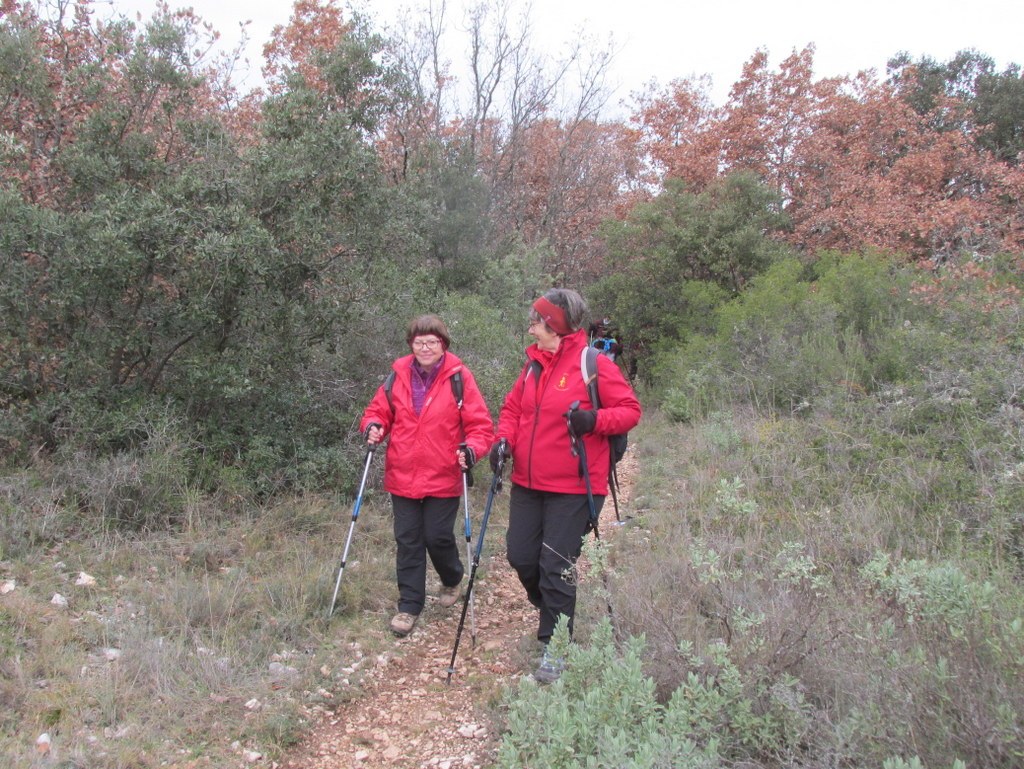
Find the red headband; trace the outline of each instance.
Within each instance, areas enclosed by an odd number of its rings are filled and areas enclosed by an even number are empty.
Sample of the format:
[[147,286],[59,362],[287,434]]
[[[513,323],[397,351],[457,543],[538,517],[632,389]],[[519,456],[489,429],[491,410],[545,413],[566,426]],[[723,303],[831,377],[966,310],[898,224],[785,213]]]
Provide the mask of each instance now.
[[542,296],[533,303],[533,308],[550,328],[558,334],[563,336],[571,333],[572,331],[566,318],[565,311],[554,304]]

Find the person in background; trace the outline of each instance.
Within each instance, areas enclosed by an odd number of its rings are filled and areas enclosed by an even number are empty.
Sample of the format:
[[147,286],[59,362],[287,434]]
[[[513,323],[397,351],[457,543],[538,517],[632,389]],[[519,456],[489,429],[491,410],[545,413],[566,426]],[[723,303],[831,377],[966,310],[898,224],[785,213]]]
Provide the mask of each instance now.
[[604,355],[614,361],[622,353],[622,344],[615,329],[612,329],[610,318],[604,318],[591,324],[588,329],[589,343]]
[[[493,442],[493,425],[489,410],[470,370],[449,349],[451,336],[439,316],[428,314],[411,320],[405,337],[412,353],[398,358],[392,365],[394,377],[389,393],[382,384],[361,417],[360,428],[369,444],[375,445],[390,435],[385,459],[384,488],[391,495],[396,546],[396,573],[399,592],[398,610],[390,622],[390,630],[400,637],[411,632],[426,602],[426,565],[428,556],[442,583],[438,603],[447,609],[459,600],[464,571],[454,530],[462,489],[462,469],[471,467]],[[461,375],[463,402],[459,405],[451,378]]]
[[[579,461],[572,451],[566,418],[585,445],[591,486],[598,513],[608,492],[609,435],[625,433],[639,423],[642,411],[637,398],[619,368],[609,359],[597,355],[602,408],[594,411],[581,368],[581,356],[588,344],[587,332],[581,327],[587,312],[585,300],[574,290],[554,288],[533,303],[529,316],[529,333],[536,341],[525,349],[528,363],[505,398],[489,460],[495,466],[500,440],[507,439],[513,461],[508,528],[506,538],[507,556],[531,602],[539,611],[537,637],[546,650],[533,677],[540,682],[552,682],[561,674],[561,662],[547,653],[547,646],[559,616],[567,616],[571,634],[576,602],[576,585],[571,573],[589,526],[590,507]],[[578,401],[578,409],[571,411],[571,406]]]

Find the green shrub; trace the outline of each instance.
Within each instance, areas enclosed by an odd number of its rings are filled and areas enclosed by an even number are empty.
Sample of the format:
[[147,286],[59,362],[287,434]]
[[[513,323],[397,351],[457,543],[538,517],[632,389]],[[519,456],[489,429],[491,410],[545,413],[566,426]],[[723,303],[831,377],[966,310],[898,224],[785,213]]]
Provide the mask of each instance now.
[[587,646],[568,645],[564,623],[551,642],[564,652],[568,666],[557,683],[545,688],[523,678],[517,689],[510,691],[507,727],[498,753],[498,765],[509,769],[525,767],[569,769],[588,767],[635,767],[639,769],[718,767],[717,740],[712,737],[703,744],[691,737],[692,731],[684,728],[686,703],[681,699],[664,706],[657,701],[653,681],[642,673],[643,640],[631,639],[620,653],[614,647],[611,625],[605,619],[596,630]]
[[689,423],[695,415],[691,399],[682,389],[671,388],[665,392],[661,404],[661,410],[668,419],[675,423]]
[[105,532],[155,530],[182,524],[187,516],[192,473],[190,439],[183,431],[183,423],[162,413],[154,415],[141,412],[125,422],[118,442],[125,441],[125,447],[106,452],[94,444],[71,453],[66,449],[59,454],[62,462],[57,468],[56,481],[61,489],[65,504],[77,506],[87,517],[92,517],[98,529]]

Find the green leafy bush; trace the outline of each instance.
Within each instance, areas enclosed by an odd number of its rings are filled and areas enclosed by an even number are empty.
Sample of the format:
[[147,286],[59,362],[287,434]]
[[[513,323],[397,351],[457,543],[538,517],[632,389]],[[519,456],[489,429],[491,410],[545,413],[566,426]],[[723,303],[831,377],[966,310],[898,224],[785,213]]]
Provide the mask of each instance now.
[[525,678],[511,695],[507,726],[499,751],[499,767],[549,767],[553,769],[582,769],[586,767],[635,767],[649,769],[676,767],[718,767],[717,742],[713,737],[700,744],[701,733],[695,740],[686,726],[688,705],[683,697],[664,706],[656,700],[654,682],[642,672],[643,641],[633,638],[620,653],[614,646],[610,623],[603,621],[586,647],[567,644],[564,623],[552,641],[566,654],[567,668],[557,683],[545,688]]

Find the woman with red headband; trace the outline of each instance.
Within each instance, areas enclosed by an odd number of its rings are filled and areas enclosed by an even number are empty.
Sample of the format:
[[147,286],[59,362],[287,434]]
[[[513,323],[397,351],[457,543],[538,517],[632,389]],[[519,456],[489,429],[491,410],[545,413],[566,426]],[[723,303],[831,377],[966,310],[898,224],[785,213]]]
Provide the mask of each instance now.
[[[608,490],[609,436],[627,432],[640,421],[641,409],[635,394],[618,367],[606,356],[597,356],[602,408],[594,410],[580,365],[589,341],[583,326],[588,306],[576,291],[555,288],[549,290],[531,306],[529,333],[536,341],[526,349],[528,363],[506,397],[499,417],[497,437],[508,441],[512,459],[509,523],[506,539],[508,561],[515,570],[531,603],[539,609],[537,638],[545,645],[545,653],[534,677],[541,682],[552,682],[561,674],[561,664],[547,655],[547,646],[559,617],[566,615],[571,633],[576,601],[576,589],[572,567],[579,556],[591,513],[587,488],[578,457],[574,454],[566,419],[568,413],[574,435],[583,441],[595,509],[599,512]],[[497,442],[489,455],[493,466],[497,460]]]

